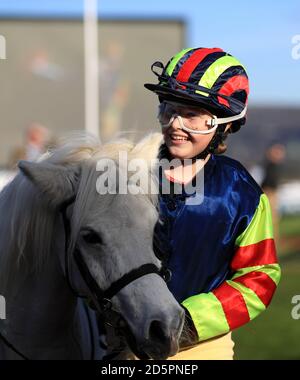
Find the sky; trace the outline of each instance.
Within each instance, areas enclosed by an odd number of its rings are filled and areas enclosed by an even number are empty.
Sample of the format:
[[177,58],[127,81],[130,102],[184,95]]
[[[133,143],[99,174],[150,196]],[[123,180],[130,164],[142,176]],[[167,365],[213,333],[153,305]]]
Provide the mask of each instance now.
[[[213,1],[193,0],[98,0],[99,16],[103,18],[159,18],[180,19],[185,21],[187,29],[186,38],[186,47],[204,46],[209,47],[220,47],[236,57],[243,63],[247,70],[250,80],[250,103],[300,106],[300,0],[277,1],[265,0],[240,1],[236,0],[217,0]],[[69,17],[81,17],[83,9],[83,0],[0,0],[0,17]]]

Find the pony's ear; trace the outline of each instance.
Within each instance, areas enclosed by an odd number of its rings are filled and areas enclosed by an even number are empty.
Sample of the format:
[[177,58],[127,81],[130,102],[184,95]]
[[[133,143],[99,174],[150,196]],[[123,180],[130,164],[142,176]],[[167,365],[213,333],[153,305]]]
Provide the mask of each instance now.
[[56,165],[44,162],[39,162],[19,161],[18,166],[21,171],[41,192],[50,201],[52,205],[56,207],[60,205],[71,198],[76,195],[76,191],[77,187],[80,168],[78,167],[65,167],[60,165]]

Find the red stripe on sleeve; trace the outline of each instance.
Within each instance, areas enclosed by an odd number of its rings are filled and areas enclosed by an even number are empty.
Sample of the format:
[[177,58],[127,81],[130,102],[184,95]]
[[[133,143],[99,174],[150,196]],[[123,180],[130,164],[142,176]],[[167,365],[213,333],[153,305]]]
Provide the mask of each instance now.
[[267,274],[262,272],[254,271],[234,279],[233,281],[241,284],[254,291],[264,304],[267,307],[270,303],[273,295],[277,287],[275,283]]
[[[237,75],[235,76],[230,78],[221,88],[218,92],[219,93],[223,95],[229,96],[233,93],[238,90],[245,90],[248,97],[249,91],[249,85],[247,77],[242,75]],[[218,97],[219,104],[220,103],[229,106],[229,104],[227,100],[221,97]]]
[[275,246],[274,239],[266,239],[262,241],[255,244],[248,245],[243,247],[237,247],[235,254],[231,263],[231,269],[236,270],[243,268],[254,266],[263,265],[273,264],[277,263],[276,250]]
[[212,292],[217,298],[221,303],[230,329],[230,331],[250,321],[248,310],[246,304],[242,295],[238,290],[232,287],[225,282],[220,286],[213,291]]
[[177,80],[183,82],[187,82],[191,75],[193,71],[204,58],[208,55],[215,52],[222,52],[223,50],[219,48],[213,48],[211,49],[199,49],[194,52],[186,61],[182,66],[176,77]]

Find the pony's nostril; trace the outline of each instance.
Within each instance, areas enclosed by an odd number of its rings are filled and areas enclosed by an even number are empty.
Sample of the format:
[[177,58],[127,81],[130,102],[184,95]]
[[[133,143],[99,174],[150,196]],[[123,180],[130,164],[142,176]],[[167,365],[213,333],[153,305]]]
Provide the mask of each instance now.
[[160,356],[156,357],[159,358],[171,356],[175,355],[178,351],[178,343],[177,339],[175,335],[171,333],[167,333],[168,329],[164,325],[164,324],[156,320],[151,322],[149,330],[149,339],[151,343],[155,348],[152,354],[155,354],[155,352],[158,352]]
[[149,330],[149,339],[152,341],[156,341],[161,343],[164,344],[168,343],[169,339],[166,335],[164,331],[164,329],[161,323],[160,322],[155,320],[151,322]]

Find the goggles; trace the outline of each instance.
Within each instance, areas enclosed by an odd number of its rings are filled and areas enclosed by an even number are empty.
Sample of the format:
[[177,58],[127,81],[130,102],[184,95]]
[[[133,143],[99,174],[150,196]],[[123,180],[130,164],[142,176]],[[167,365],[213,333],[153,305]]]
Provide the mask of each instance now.
[[[159,109],[158,119],[162,128],[165,129],[171,126],[175,119],[178,119],[178,122],[181,129],[188,132],[188,133],[205,135],[213,133],[217,129],[220,124],[226,124],[231,122],[242,118],[246,115],[247,107],[239,114],[231,117],[221,118],[217,118],[217,116],[211,114],[205,110],[195,108],[185,107],[178,103],[174,102],[162,102]],[[209,120],[207,120],[207,116],[211,116]]]

